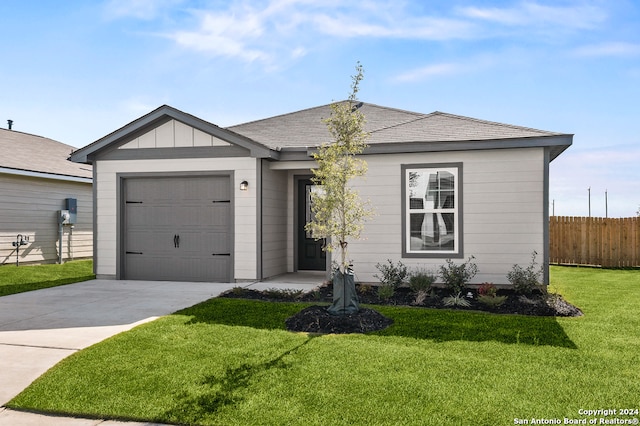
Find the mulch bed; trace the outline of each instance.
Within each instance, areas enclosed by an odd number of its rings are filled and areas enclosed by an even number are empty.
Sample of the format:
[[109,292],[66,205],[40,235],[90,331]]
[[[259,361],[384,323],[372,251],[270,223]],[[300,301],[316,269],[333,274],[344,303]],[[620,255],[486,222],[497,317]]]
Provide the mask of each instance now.
[[[386,300],[378,298],[376,286],[356,285],[361,304],[376,305],[407,306],[440,309],[451,309],[489,312],[499,314],[517,314],[535,316],[559,316],[564,317],[581,316],[582,312],[576,307],[567,302],[559,295],[544,295],[540,292],[523,297],[510,290],[499,290],[497,295],[507,297],[501,306],[490,306],[478,301],[476,292],[471,290],[470,297],[464,298],[470,303],[470,307],[452,306],[445,306],[443,299],[450,295],[445,289],[433,289],[430,295],[417,303],[415,294],[407,288],[402,287],[397,289],[392,297]],[[316,333],[332,333],[336,334],[359,333],[384,329],[394,322],[373,309],[361,307],[358,313],[339,316],[330,314],[325,306],[314,305],[303,310],[286,320],[287,330],[294,331]],[[239,298],[277,302],[290,302],[294,301],[332,303],[332,284],[325,284],[317,289],[306,293],[272,290],[260,291],[238,287],[222,294],[218,297]]]

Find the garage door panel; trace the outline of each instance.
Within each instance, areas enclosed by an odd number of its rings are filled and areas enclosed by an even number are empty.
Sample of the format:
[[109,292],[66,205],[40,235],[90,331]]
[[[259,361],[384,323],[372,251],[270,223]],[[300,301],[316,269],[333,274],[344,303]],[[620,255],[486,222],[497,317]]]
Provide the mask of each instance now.
[[230,205],[227,203],[217,203],[212,205],[212,208],[206,211],[206,217],[210,226],[223,227],[227,226],[230,222]]
[[141,230],[139,231],[129,231],[129,232],[125,248],[125,252],[134,252],[139,253],[146,249],[150,246],[149,241],[154,239],[153,232],[149,231]]
[[229,235],[225,233],[211,233],[209,240],[210,245],[208,248],[211,253],[216,254],[229,254],[231,250],[231,245],[229,239]]
[[232,256],[230,182],[230,176],[210,176],[206,177],[136,178],[125,180],[124,223],[124,276],[129,279],[191,281],[229,281],[232,277]]
[[127,222],[130,228],[142,226],[147,222],[145,206],[141,204],[126,204],[126,210]]
[[192,256],[205,257],[205,255],[220,254],[230,254],[231,249],[230,238],[228,232],[199,231],[183,232],[179,233],[179,251],[186,253]]

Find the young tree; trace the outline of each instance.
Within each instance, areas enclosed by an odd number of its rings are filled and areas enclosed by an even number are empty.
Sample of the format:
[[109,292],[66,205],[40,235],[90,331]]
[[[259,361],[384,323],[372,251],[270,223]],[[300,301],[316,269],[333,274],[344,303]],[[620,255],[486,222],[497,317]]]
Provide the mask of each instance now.
[[331,252],[335,249],[340,251],[338,270],[334,272],[333,291],[333,303],[329,309],[330,313],[339,315],[358,312],[359,308],[353,273],[350,269],[348,257],[348,239],[358,239],[364,226],[364,222],[372,213],[369,203],[361,200],[357,191],[348,184],[352,178],[366,175],[367,163],[357,156],[365,150],[368,133],[364,131],[365,117],[359,109],[357,98],[360,83],[363,78],[363,68],[358,61],[356,68],[356,75],[352,77],[351,93],[347,101],[332,103],[330,117],[324,120],[328,128],[332,141],[321,146],[313,156],[317,163],[317,168],[312,170],[314,183],[321,186],[321,190],[314,193],[312,200],[313,220],[304,227],[317,239],[326,239],[324,250]]

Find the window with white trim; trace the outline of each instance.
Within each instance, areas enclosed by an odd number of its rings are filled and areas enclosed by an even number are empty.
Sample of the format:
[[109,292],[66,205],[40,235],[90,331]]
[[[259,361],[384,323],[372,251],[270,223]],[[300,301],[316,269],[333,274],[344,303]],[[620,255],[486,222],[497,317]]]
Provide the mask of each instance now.
[[460,177],[461,164],[437,165],[413,165],[403,166],[403,194],[405,218],[404,223],[403,254],[410,257],[456,257],[461,254],[461,225],[460,194],[461,190]]

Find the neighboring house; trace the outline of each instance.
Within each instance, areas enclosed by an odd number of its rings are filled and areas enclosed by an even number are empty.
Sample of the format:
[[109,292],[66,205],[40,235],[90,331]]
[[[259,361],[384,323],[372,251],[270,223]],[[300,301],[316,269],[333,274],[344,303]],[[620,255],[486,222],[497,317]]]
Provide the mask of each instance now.
[[[298,270],[329,270],[330,262],[322,251],[322,242],[315,242],[303,227],[310,217],[309,195],[314,189],[310,181],[314,150],[331,136],[322,120],[331,114],[327,105],[225,128],[220,127],[165,105],[75,152],[70,158],[80,163],[93,164],[97,206],[95,227],[96,247],[95,265],[98,276],[125,279],[204,281],[231,281],[258,280]],[[361,102],[370,136],[364,157],[370,167],[366,177],[353,182],[363,198],[370,200],[377,214],[367,223],[361,240],[349,243],[349,251],[359,282],[376,282],[376,263],[401,260],[406,266],[436,269],[450,258],[460,262],[473,255],[480,270],[473,283],[491,282],[506,285],[506,275],[515,263],[528,265],[534,249],[543,260],[548,258],[548,209],[549,163],[572,144],[572,135],[496,123],[443,113],[420,114]]]
[[93,226],[92,166],[73,163],[67,159],[75,148],[50,139],[12,130],[0,129],[0,264],[16,263],[16,247],[12,244],[28,236],[28,243],[19,246],[19,262],[51,263],[59,261],[59,236],[58,211],[65,209],[65,199],[77,199],[77,220],[73,227],[64,225],[62,250],[63,260],[92,257],[93,253]]

